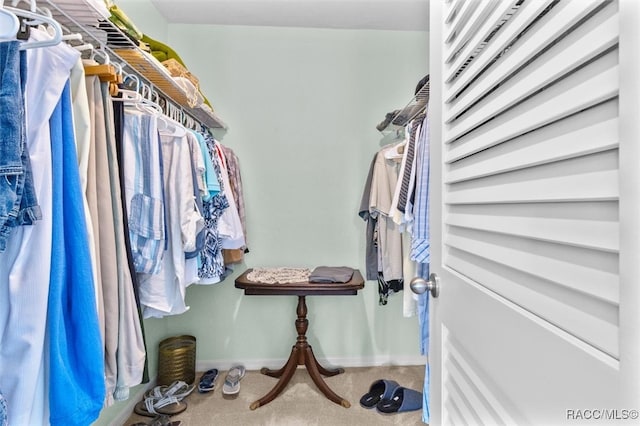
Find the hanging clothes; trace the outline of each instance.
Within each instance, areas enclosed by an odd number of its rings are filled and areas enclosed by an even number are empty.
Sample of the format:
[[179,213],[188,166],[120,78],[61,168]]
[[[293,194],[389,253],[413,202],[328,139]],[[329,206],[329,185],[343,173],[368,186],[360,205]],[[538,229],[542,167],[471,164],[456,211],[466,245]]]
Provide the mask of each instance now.
[[[117,324],[117,346],[113,348],[104,348],[115,354],[116,376],[114,390],[113,379],[107,381],[107,396],[106,405],[108,406],[112,399],[119,401],[129,399],[129,388],[143,382],[146,363],[146,351],[140,314],[134,288],[135,273],[129,262],[128,239],[128,230],[126,226],[125,215],[121,191],[121,176],[118,161],[114,110],[108,84],[101,83],[101,97],[103,102],[107,160],[109,175],[109,189],[114,225],[116,266],[117,276],[117,311],[111,312],[112,318],[107,320],[107,324]],[[110,362],[113,366],[113,357]],[[107,368],[106,375],[110,372]]]
[[246,217],[242,181],[240,171],[239,160],[234,151],[230,148],[222,145],[222,149],[227,167],[231,192],[236,206],[242,229],[245,241],[244,246],[236,249],[223,249],[223,258],[226,265],[233,263],[238,263],[243,261],[245,252],[248,252],[247,244]]
[[386,212],[391,206],[392,182],[397,174],[394,170],[397,165],[398,155],[389,153],[396,148],[387,146],[375,154],[370,167],[361,201],[359,215],[367,222],[366,235],[367,244],[366,251],[366,272],[368,280],[377,280],[378,284],[379,305],[387,305],[389,296],[402,290],[403,283],[402,272],[403,265],[401,236]]
[[0,426],[8,426],[7,402],[0,389]]
[[166,215],[163,175],[162,153],[157,124],[157,118],[132,108],[127,108],[124,115],[123,140],[124,182],[131,248],[136,272],[141,273],[154,274],[159,272],[164,254],[166,234]]
[[[45,357],[45,336],[48,305],[52,236],[52,194],[51,179],[52,173],[51,140],[49,129],[49,119],[58,103],[72,67],[78,61],[79,53],[65,44],[46,48],[30,49],[26,51],[28,68],[26,86],[26,142],[32,166],[34,189],[42,214],[42,219],[29,226],[18,227],[9,238],[6,251],[0,255],[0,385],[10,408],[8,415],[10,425],[47,424],[49,420],[49,397],[45,379],[48,373],[48,362]],[[30,38],[33,42],[51,38],[43,31],[32,27]]]
[[219,170],[214,167],[213,160],[208,148],[208,140],[213,140],[210,136],[206,139],[202,133],[194,132],[199,144],[205,165],[205,174],[204,172],[206,190],[202,197],[205,202],[209,200],[221,191],[221,184],[219,176]]
[[417,139],[421,126],[421,120],[413,120],[406,125],[404,133],[404,140],[396,146],[396,151],[400,146],[402,158],[390,208],[389,215],[402,234],[402,241],[403,263],[402,267],[403,275],[402,291],[403,291],[403,317],[411,317],[417,314],[416,298],[410,288],[410,282],[416,275],[416,265],[408,255],[411,246],[412,216],[412,203],[410,195],[413,191],[415,172],[415,166],[414,155]]
[[370,206],[370,215],[377,217],[377,233],[379,264],[378,271],[381,271],[385,281],[398,280],[403,280],[402,265],[402,239],[398,227],[389,216],[394,191],[398,177],[398,171],[401,159],[395,151],[395,146],[387,146],[379,151],[375,162],[371,187]]
[[162,163],[162,182],[164,186],[164,196],[166,216],[166,251],[162,259],[159,272],[155,274],[145,273],[139,274],[140,284],[140,298],[143,305],[145,318],[181,314],[189,309],[185,303],[186,288],[188,284],[185,279],[186,258],[184,253],[195,249],[197,230],[204,226],[203,219],[197,209],[193,195],[194,190],[190,164],[191,158],[188,143],[184,140],[187,130],[177,126],[160,132]]
[[101,333],[104,341],[105,355],[105,376],[107,391],[105,405],[109,406],[116,400],[127,399],[129,387],[141,383],[144,369],[145,357],[142,333],[133,291],[134,286],[125,251],[126,249],[125,239],[118,167],[115,150],[115,135],[112,106],[106,83],[102,83],[97,76],[86,76],[86,88],[89,107],[90,129],[90,145],[88,167],[88,190],[86,195],[94,225],[99,281]]
[[365,270],[366,280],[377,280],[378,274],[378,266],[377,245],[375,233],[377,218],[371,215],[369,207],[370,205],[371,185],[373,177],[373,171],[377,156],[376,152],[371,162],[366,180],[358,214],[366,223],[365,242],[366,240],[365,261]]
[[[205,173],[205,163],[196,136],[190,131],[186,131],[185,140],[188,145],[190,156],[192,186],[193,190],[193,198],[197,212],[201,217],[203,214],[203,210],[202,195],[206,192]],[[198,261],[197,257],[204,247],[204,217],[202,220],[198,220],[195,231],[195,242],[193,250],[189,250],[184,253],[185,259],[185,281],[187,286],[197,283],[198,279]]]
[[224,155],[222,146],[218,141],[214,141],[214,145],[216,157],[220,164],[222,181],[222,190],[227,198],[230,207],[224,211],[218,224],[222,249],[238,249],[245,246],[245,242],[244,235],[239,213],[231,187],[229,176],[229,172],[225,156]]
[[98,265],[97,254],[98,249],[94,233],[94,226],[87,198],[89,156],[91,148],[91,119],[83,65],[82,60],[78,59],[71,71],[70,77],[75,141],[81,185],[83,202],[89,247],[96,294],[96,301],[101,330],[104,330],[104,317],[101,282]]
[[200,255],[200,264],[198,272],[199,280],[199,284],[214,284],[220,282],[225,270],[224,262],[222,252],[222,246],[218,223],[225,210],[230,207],[226,194],[221,190],[223,186],[220,163],[216,160],[217,156],[215,146],[215,141],[210,135],[205,134],[205,143],[207,150],[207,154],[211,161],[220,191],[213,196],[208,200],[203,200],[205,227],[205,246]]
[[[418,275],[427,281],[429,277],[430,247],[429,232],[429,174],[430,170],[429,123],[428,110],[423,122],[416,153],[416,181],[414,211],[414,225],[412,239],[410,258],[418,263]],[[418,313],[420,332],[420,342],[421,354],[428,355],[429,349],[429,293],[425,292],[419,296],[418,305]],[[425,423],[429,423],[429,388],[430,372],[428,361],[425,367],[425,379],[423,393],[423,413],[422,418]]]
[[5,60],[2,64],[3,98],[1,114],[2,143],[0,152],[2,159],[0,163],[0,188],[2,196],[0,204],[0,252],[5,250],[7,239],[16,226],[29,225],[41,218],[41,212],[37,204],[28,149],[25,143],[25,110],[24,95],[26,80],[26,55],[19,50],[19,42],[12,41],[2,43],[1,57]]
[[420,133],[419,149],[416,167],[416,181],[414,211],[414,227],[412,235],[412,240],[411,259],[419,263],[423,263],[428,264],[430,260],[429,241],[429,156],[429,123],[427,114],[424,118],[422,129]]
[[94,288],[86,229],[73,132],[70,91],[68,83],[50,120],[52,154],[53,170],[52,178],[53,202],[52,251],[47,318],[47,328],[49,339],[49,370],[50,420],[52,425],[87,425],[98,419],[105,397],[104,375],[95,373],[104,371],[104,357],[96,311]]
[[379,305],[386,305],[389,296],[402,290],[403,280],[402,236],[399,229],[390,216],[394,189],[397,181],[401,158],[395,146],[385,146],[376,154],[373,166],[369,202],[369,215],[376,220],[376,227],[374,231],[377,257],[377,274],[379,301]]
[[[108,151],[111,156],[116,156],[114,161],[117,165],[117,172],[119,180],[120,196],[120,201],[122,216],[123,239],[125,246],[125,253],[121,256],[126,258],[126,264],[133,283],[133,292],[135,299],[138,321],[141,327],[142,342],[143,348],[145,343],[142,311],[139,293],[139,281],[135,269],[129,229],[126,191],[125,184],[124,137],[124,105],[120,102],[110,102],[112,109],[104,115],[112,118],[115,135],[115,153]],[[143,383],[149,383],[148,360],[145,355],[144,367],[142,379]],[[114,397],[117,401],[125,396],[119,393],[117,389],[121,389],[119,379]],[[125,322],[127,318],[121,316],[121,322]],[[122,356],[119,351],[119,360]]]

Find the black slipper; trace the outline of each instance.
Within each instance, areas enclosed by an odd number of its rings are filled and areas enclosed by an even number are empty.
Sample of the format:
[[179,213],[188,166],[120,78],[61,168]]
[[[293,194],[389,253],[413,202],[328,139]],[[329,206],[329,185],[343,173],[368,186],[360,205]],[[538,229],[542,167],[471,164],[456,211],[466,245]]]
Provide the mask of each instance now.
[[397,387],[390,397],[381,399],[376,406],[377,411],[381,413],[387,414],[410,411],[421,410],[423,403],[423,396],[421,392],[415,390],[402,387]]
[[365,408],[371,408],[375,407],[381,399],[390,398],[393,392],[399,385],[396,381],[382,379],[376,381],[372,383],[370,387],[369,392],[363,395],[360,400],[360,405]]

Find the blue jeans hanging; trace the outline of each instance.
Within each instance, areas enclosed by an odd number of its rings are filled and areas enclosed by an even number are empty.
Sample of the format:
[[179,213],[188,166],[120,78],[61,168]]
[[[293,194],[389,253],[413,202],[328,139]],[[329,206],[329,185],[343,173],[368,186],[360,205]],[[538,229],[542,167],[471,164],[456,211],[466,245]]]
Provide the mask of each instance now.
[[0,43],[0,203],[0,252],[5,251],[7,239],[14,227],[22,225],[28,225],[41,218],[41,213],[37,204],[26,140],[25,108],[24,99],[26,76],[26,53],[19,50],[20,41],[8,41]]

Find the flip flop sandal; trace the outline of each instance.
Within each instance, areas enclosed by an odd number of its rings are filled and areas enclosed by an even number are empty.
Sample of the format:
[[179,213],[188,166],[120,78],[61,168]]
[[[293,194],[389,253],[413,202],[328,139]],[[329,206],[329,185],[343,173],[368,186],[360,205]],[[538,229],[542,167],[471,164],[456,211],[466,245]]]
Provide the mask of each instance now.
[[154,398],[171,397],[175,397],[179,402],[194,391],[196,385],[189,385],[183,381],[174,381],[171,385],[167,386],[161,385],[162,386],[157,386],[150,390],[145,393],[145,398],[154,397]]
[[415,390],[402,387],[398,387],[393,392],[393,393],[389,399],[382,399],[376,406],[377,411],[384,414],[387,414],[418,410],[422,409],[423,399],[422,393]]
[[360,400],[360,405],[363,407],[368,409],[376,407],[380,400],[390,398],[393,392],[399,385],[396,381],[382,379],[373,382],[370,387],[369,392],[363,395]]
[[240,380],[244,377],[245,373],[245,366],[239,365],[231,368],[226,375],[225,380],[222,391],[223,395],[235,395],[239,393],[240,389]]
[[201,393],[206,393],[215,390],[215,383],[219,373],[218,369],[214,368],[206,371],[201,377],[198,386],[198,391]]
[[185,411],[187,407],[186,402],[179,401],[174,397],[147,397],[135,405],[134,410],[135,413],[143,416],[154,417],[161,415],[171,416],[179,414]]

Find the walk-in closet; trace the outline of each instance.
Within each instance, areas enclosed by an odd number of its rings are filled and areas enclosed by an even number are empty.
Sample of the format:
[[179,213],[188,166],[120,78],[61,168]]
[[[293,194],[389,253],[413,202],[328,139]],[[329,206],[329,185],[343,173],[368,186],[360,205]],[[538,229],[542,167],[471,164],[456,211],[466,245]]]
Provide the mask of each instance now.
[[81,425],[109,426],[296,425],[519,425],[636,423],[640,415],[640,168],[640,83],[640,3],[634,0],[193,0],[3,0],[0,11],[0,426]]

